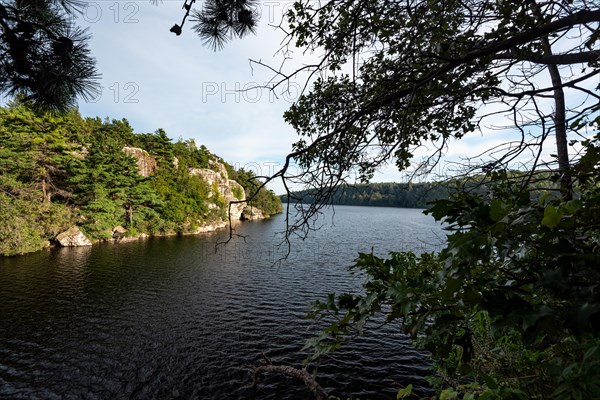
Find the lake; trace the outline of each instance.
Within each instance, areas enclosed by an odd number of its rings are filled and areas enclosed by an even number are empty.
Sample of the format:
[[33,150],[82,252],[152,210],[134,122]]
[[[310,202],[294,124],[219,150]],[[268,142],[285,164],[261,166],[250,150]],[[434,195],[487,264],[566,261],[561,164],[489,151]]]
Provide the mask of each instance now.
[[[420,210],[335,206],[335,215],[328,211],[321,221],[322,227],[304,241],[294,241],[287,261],[275,263],[286,251],[279,246],[285,222],[283,214],[266,221],[242,223],[235,227],[240,236],[228,245],[216,248],[214,243],[227,237],[227,229],[211,234],[177,237],[158,237],[117,244],[100,244],[85,248],[50,249],[29,255],[0,259],[0,398],[13,399],[311,399],[302,383],[278,376],[266,376],[261,385],[252,389],[248,365],[259,365],[264,353],[275,363],[300,367],[307,354],[300,351],[304,341],[317,331],[304,317],[315,300],[324,299],[329,292],[360,291],[362,276],[349,274],[347,268],[361,251],[385,255],[390,251],[405,250],[426,251],[439,249],[445,237],[439,224]],[[399,385],[412,384],[419,390],[426,390],[427,356],[411,347],[396,325],[388,325],[357,339],[319,364],[317,379],[327,391],[343,398],[381,399],[394,398]]]

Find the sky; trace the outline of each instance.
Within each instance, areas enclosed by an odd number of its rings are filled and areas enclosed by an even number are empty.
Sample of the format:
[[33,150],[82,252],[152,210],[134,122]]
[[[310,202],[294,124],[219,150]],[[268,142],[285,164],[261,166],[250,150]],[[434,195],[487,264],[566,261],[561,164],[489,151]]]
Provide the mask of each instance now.
[[[273,72],[267,68],[250,64],[251,59],[277,68],[283,61],[281,44],[285,36],[283,31],[276,28],[291,1],[263,1],[259,8],[261,18],[256,34],[232,40],[221,50],[216,52],[203,44],[201,39],[190,29],[192,23],[188,20],[180,37],[168,31],[171,26],[183,18],[182,1],[166,0],[154,6],[148,1],[114,1],[108,0],[89,3],[78,23],[88,27],[92,37],[90,45],[101,74],[102,95],[90,102],[80,101],[79,106],[82,115],[92,117],[126,118],[137,132],[152,132],[159,128],[163,128],[172,139],[194,139],[198,145],[203,145],[235,167],[251,169],[258,175],[268,176],[278,169],[298,138],[293,128],[284,122],[283,114],[298,98],[304,84],[305,75],[291,81],[287,92],[283,87],[274,94],[265,89],[240,91],[268,83],[273,77]],[[450,147],[448,156],[456,158],[483,151],[488,143],[505,139],[476,136]],[[393,164],[376,173],[375,182],[407,181],[408,173],[399,173]],[[285,63],[288,69],[315,60],[297,49]],[[424,157],[433,150],[426,147],[417,152],[417,159]],[[283,186],[277,183],[270,187],[278,193],[283,193]]]
[[[273,72],[267,68],[251,64],[249,60],[257,60],[276,68],[282,63],[283,55],[279,50],[285,33],[276,27],[292,1],[261,1],[258,10],[261,16],[257,34],[231,41],[220,51],[213,51],[189,28],[194,24],[188,20],[180,37],[168,31],[176,23],[180,23],[184,14],[183,1],[163,0],[154,5],[149,1],[101,0],[88,2],[77,22],[80,26],[89,27],[91,52],[96,59],[101,78],[102,94],[89,101],[79,100],[79,109],[83,116],[116,119],[127,118],[135,132],[152,132],[162,127],[172,139],[193,139],[237,168],[251,169],[258,175],[271,175],[282,164],[297,136],[293,129],[283,121],[283,114],[299,96],[305,77],[290,81],[289,90],[274,94],[266,90],[243,90],[266,84],[273,78]],[[440,164],[437,173],[442,176],[457,161],[476,156],[485,150],[515,137],[514,131],[492,129],[492,125],[504,125],[506,117],[499,115],[487,120],[481,132],[448,144],[446,159],[451,164]],[[408,174],[399,172],[391,164],[375,175],[374,182],[407,181]],[[286,65],[291,69],[311,60],[311,56],[295,50]],[[434,152],[430,145],[416,151],[416,161]],[[272,189],[279,193],[283,192],[281,185],[272,185]]]
[[109,1],[90,2],[78,22],[83,26],[87,26],[92,36],[90,46],[101,75],[102,94],[91,101],[79,101],[81,115],[93,117],[126,118],[136,132],[152,132],[159,128],[163,128],[172,139],[194,139],[198,145],[203,145],[235,167],[244,167],[264,176],[272,173],[280,165],[296,139],[295,131],[283,121],[283,114],[298,97],[301,82],[291,82],[290,90],[277,96],[267,90],[243,90],[266,84],[272,77],[272,72],[265,68],[250,65],[249,59],[260,60],[269,65],[279,65],[282,60],[281,54],[277,54],[284,33],[270,26],[279,23],[287,3],[265,2],[260,9],[262,16],[257,34],[227,43],[224,49],[216,52],[203,44],[201,39],[190,29],[192,23],[188,20],[180,37],[168,31],[172,25],[180,22],[184,14],[183,1],[166,0],[154,6],[150,2]]

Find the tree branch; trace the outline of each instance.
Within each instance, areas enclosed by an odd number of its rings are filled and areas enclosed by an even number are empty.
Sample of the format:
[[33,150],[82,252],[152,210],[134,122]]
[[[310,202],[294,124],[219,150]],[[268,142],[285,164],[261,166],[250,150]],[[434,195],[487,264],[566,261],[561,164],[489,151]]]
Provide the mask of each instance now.
[[[560,30],[571,27],[575,25],[593,22],[600,22],[600,9],[592,11],[584,10],[579,12],[557,20],[534,29],[529,30],[502,41],[492,43],[470,52],[461,57],[450,62],[446,65],[428,74],[415,85],[421,86],[441,75],[459,66],[476,60],[485,57],[509,50],[519,45],[526,44]],[[407,88],[405,95],[411,92]]]
[[520,57],[517,55],[510,52],[497,54],[494,58],[496,59],[526,61],[538,64],[553,65],[559,65],[583,63],[588,63],[600,59],[600,50],[595,50],[593,51],[588,51],[577,53],[563,54],[549,55],[545,55],[534,57]]
[[259,383],[261,374],[271,373],[280,374],[302,381],[313,394],[317,400],[326,400],[327,396],[325,392],[310,373],[305,369],[299,369],[289,366],[269,364],[256,367],[252,365],[253,375],[253,388]]

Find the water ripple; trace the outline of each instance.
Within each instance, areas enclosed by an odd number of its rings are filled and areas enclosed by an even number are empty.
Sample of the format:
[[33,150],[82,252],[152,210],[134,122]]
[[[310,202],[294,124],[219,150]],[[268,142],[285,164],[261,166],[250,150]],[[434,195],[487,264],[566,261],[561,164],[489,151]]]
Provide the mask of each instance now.
[[[215,242],[222,234],[184,237],[154,238],[116,245],[97,245],[90,248],[58,249],[0,260],[0,399],[310,399],[301,383],[279,376],[267,376],[258,388],[249,387],[251,380],[247,366],[259,363],[264,352],[275,362],[300,366],[306,354],[300,352],[304,341],[314,332],[303,318],[312,302],[333,292],[360,290],[361,274],[349,275],[346,269],[359,251],[375,251],[378,255],[418,244],[433,243],[440,233],[440,227],[414,210],[357,209],[352,207],[338,207],[335,227],[326,226],[308,241],[296,244],[289,259],[278,266],[273,264],[281,252],[273,235],[283,227],[281,217],[266,222],[242,224],[238,229],[249,238],[249,242],[238,241],[215,252]],[[393,398],[399,386],[411,383],[419,390],[425,389],[423,378],[428,367],[424,354],[409,346],[396,327],[387,326],[354,341],[321,363],[318,370],[319,380],[326,389],[343,398],[382,399]]]

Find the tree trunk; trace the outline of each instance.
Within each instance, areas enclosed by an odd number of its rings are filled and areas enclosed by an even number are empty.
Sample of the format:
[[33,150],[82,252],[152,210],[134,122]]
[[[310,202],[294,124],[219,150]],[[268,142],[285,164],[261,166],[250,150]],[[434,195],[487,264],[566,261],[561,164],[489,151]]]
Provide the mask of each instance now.
[[[569,200],[572,196],[572,190],[570,171],[570,163],[569,159],[566,126],[566,112],[565,97],[560,72],[556,64],[548,64],[548,69],[554,89],[554,101],[555,109],[553,119],[554,123],[558,168],[560,175],[560,186],[562,197]],[[551,45],[548,36],[541,37],[542,48],[545,56],[553,56]],[[542,19],[542,12],[537,3],[533,2],[534,10],[540,20]]]
[[[561,175],[560,179],[561,191],[564,198],[571,198],[571,186],[570,167],[566,127],[566,109],[564,91],[562,87],[562,80],[557,64],[549,64],[548,69],[554,89],[555,112],[553,117],[555,130],[555,136],[557,153],[558,169]],[[548,39],[546,36],[543,40],[543,45],[546,55],[552,55],[551,47]]]
[[48,191],[46,179],[43,179],[42,182],[42,186],[43,202],[46,203],[50,203],[51,199],[51,193]]
[[129,220],[129,223],[130,227],[133,226],[133,209],[131,204],[129,204],[128,207],[127,212]]

